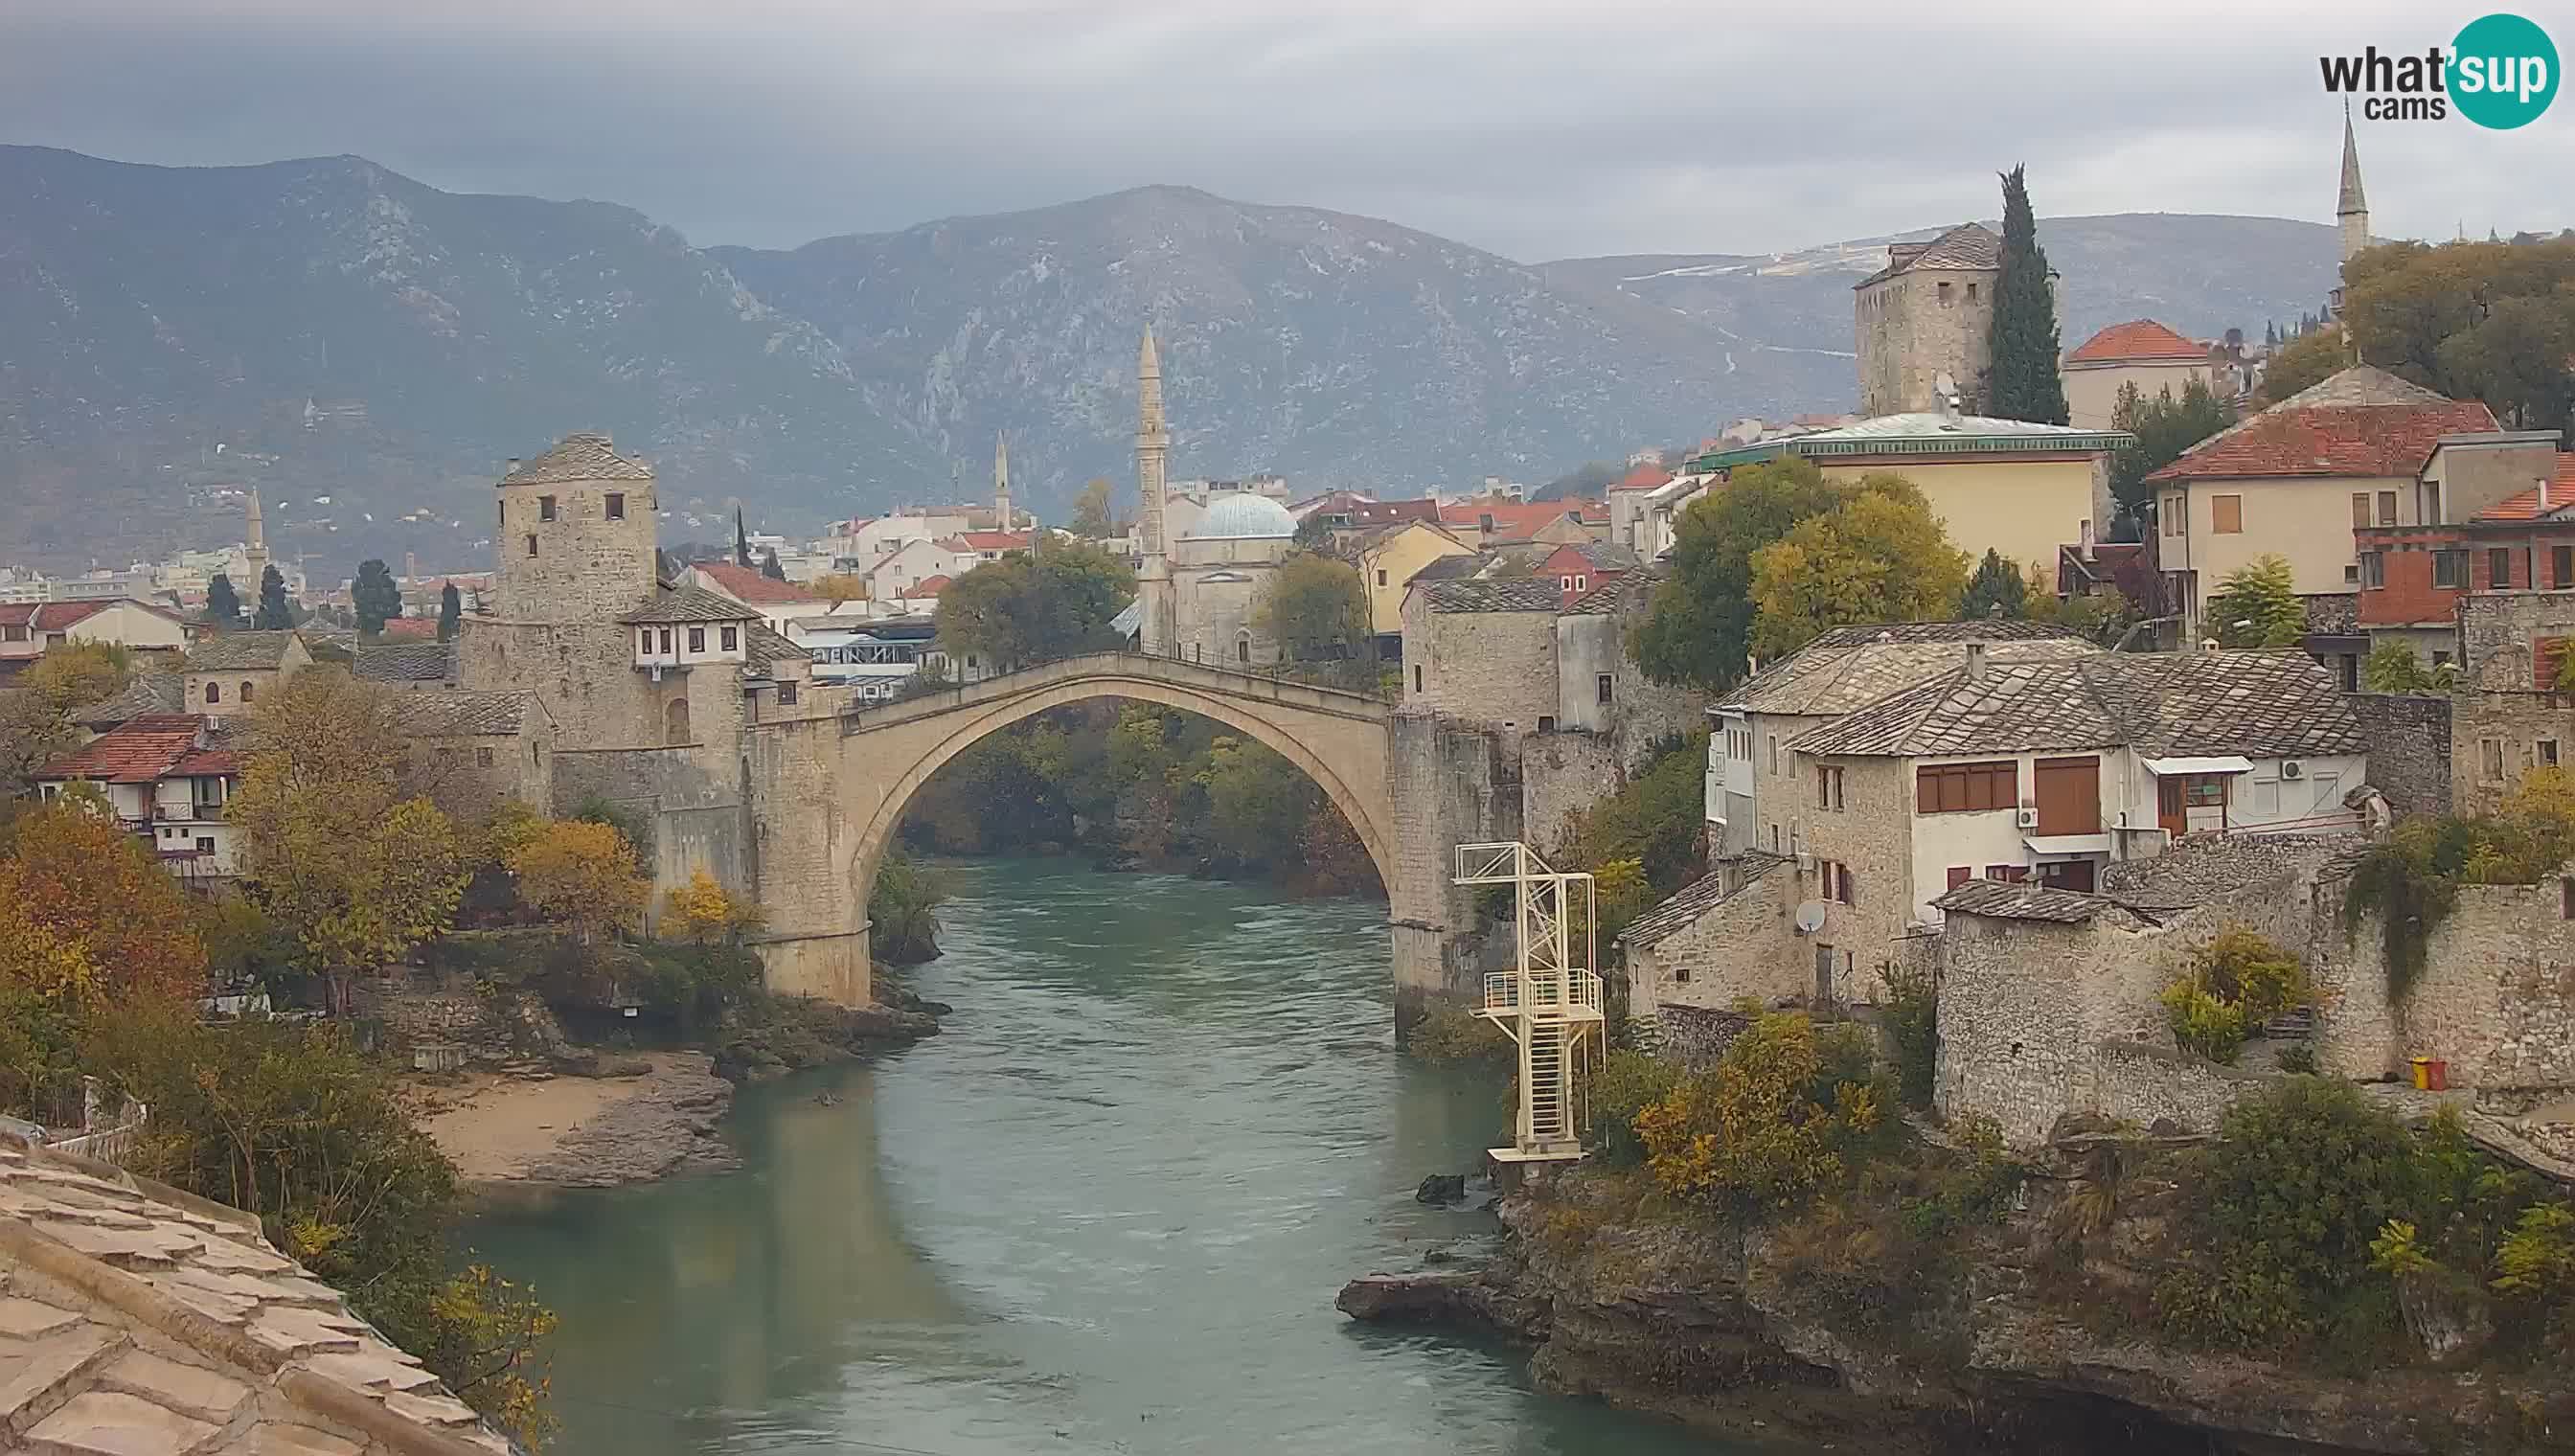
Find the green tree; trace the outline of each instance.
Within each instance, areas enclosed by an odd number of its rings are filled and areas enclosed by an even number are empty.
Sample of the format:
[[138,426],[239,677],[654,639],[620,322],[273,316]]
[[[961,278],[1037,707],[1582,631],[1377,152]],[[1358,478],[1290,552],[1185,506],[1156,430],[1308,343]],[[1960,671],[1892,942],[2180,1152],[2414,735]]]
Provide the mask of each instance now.
[[1282,854],[1292,853],[1316,790],[1301,770],[1281,755],[1257,741],[1220,736],[1212,742],[1197,778],[1207,795],[1210,838],[1236,864],[1256,868],[1271,864]]
[[1109,625],[1134,597],[1134,575],[1122,558],[1085,542],[1058,542],[1037,557],[1017,553],[970,570],[941,594],[937,614],[939,645],[952,659],[962,661],[968,654],[1001,669],[1112,648],[1117,640]]
[[947,896],[938,878],[898,851],[886,854],[872,890],[869,906],[871,954],[885,964],[917,964],[939,956],[937,939],[942,927],[936,910]]
[[2384,694],[2427,694],[2445,691],[2449,685],[2433,672],[2426,669],[2414,648],[2406,643],[2390,640],[2377,643],[2364,661],[2361,670],[2361,683],[2368,692]]
[[1753,554],[1750,597],[1755,611],[1751,647],[1764,658],[1790,654],[1830,627],[1875,623],[1943,620],[1957,606],[1967,584],[1967,558],[1950,544],[1917,487],[1897,476],[1870,476],[1834,511],[1802,521],[1782,539]]
[[1302,521],[1298,522],[1292,537],[1292,545],[1302,552],[1328,554],[1333,544],[1332,526],[1323,512],[1318,510],[1308,514]]
[[787,579],[775,547],[766,552],[761,563],[760,570],[763,577],[775,581],[783,582]]
[[1990,374],[1983,413],[2001,418],[2059,425],[2067,423],[2069,413],[2060,372],[2060,338],[2045,256],[2036,239],[2034,216],[2025,187],[2025,168],[2017,166],[2001,176],[2003,193],[2002,248],[1989,340]]
[[400,588],[382,559],[369,559],[361,563],[352,585],[352,596],[358,629],[362,635],[372,637],[381,634],[386,623],[403,615]]
[[2575,238],[2520,244],[2465,241],[2433,246],[2407,242],[2364,250],[2345,267],[2345,301],[2340,320],[2359,359],[2452,397],[2480,399],[2516,428],[2565,429],[2575,386],[2568,356],[2575,339]]
[[1373,643],[1366,592],[1357,571],[1346,563],[1308,551],[1291,554],[1273,575],[1253,611],[1256,625],[1275,640],[1290,662],[1331,662],[1351,665],[1359,681],[1373,679]]
[[2559,298],[2506,298],[2493,302],[2481,320],[2444,339],[2437,348],[2435,375],[2446,392],[2484,401],[2507,428],[2566,430],[2575,422],[2575,373],[2566,362],[2575,354],[2575,281],[2570,281]]
[[2221,646],[2232,649],[2285,647],[2295,645],[2305,633],[2305,611],[2294,590],[2293,570],[2282,556],[2268,553],[2226,577],[2208,602],[2204,621]]
[[1713,692],[1732,687],[1747,671],[1753,620],[1750,561],[1754,553],[1782,539],[1802,521],[1828,513],[1845,501],[1848,491],[1826,480],[1814,463],[1796,456],[1738,469],[1723,490],[1711,491],[1683,511],[1676,525],[1670,575],[1656,587],[1647,613],[1634,629],[1629,646],[1635,660],[1655,681]]
[[239,626],[242,615],[242,607],[234,585],[227,573],[217,572],[209,579],[204,619],[219,628],[233,628]]
[[2121,386],[2113,411],[2113,428],[2133,435],[2136,442],[2115,451],[2110,462],[2111,490],[2121,515],[2142,534],[2152,517],[2155,493],[2145,478],[2181,457],[2194,447],[2235,422],[2232,406],[2216,397],[2203,380],[2193,378],[2176,401],[2167,386],[2151,401],[2144,399],[2133,383]]
[[2276,404],[2319,383],[2350,365],[2350,347],[2340,327],[2319,329],[2299,334],[2270,355],[2264,366],[2260,395],[2265,404]]
[[455,639],[461,623],[461,595],[458,588],[452,581],[443,586],[437,629],[438,641],[445,642]]
[[1070,528],[1074,535],[1087,541],[1105,541],[1117,534],[1112,514],[1112,486],[1106,478],[1093,478],[1080,492],[1075,502]]
[[278,568],[272,564],[264,570],[260,587],[259,604],[252,623],[254,631],[282,631],[294,627],[294,616],[286,592],[283,578]]
[[1997,550],[1989,548],[1969,580],[1957,610],[1957,618],[1968,621],[2001,618],[2021,618],[2027,616],[2029,586],[2022,570],[2003,558]]

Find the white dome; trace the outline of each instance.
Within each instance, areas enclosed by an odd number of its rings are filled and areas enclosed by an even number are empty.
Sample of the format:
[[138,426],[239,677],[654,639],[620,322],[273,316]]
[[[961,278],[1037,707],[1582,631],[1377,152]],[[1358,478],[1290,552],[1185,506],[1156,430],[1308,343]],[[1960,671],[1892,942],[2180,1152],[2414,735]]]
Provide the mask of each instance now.
[[1229,496],[1209,508],[1186,534],[1185,539],[1198,540],[1254,539],[1285,539],[1294,536],[1296,523],[1285,507],[1267,497],[1245,493]]

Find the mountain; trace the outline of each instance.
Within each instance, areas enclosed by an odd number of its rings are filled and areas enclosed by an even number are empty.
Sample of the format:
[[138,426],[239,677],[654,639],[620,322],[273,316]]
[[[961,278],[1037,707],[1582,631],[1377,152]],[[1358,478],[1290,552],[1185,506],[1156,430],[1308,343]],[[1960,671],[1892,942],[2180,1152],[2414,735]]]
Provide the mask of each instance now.
[[[996,432],[1008,432],[1022,499],[1054,512],[1096,474],[1130,489],[1136,335],[1149,316],[1161,334],[1177,478],[1282,471],[1300,490],[1347,485],[1402,492],[1496,475],[1532,481],[1639,446],[1691,441],[1734,418],[1850,407],[1850,285],[1883,262],[1886,238],[1765,257],[1594,258],[1529,266],[1379,220],[1157,186],[1031,211],[822,240],[791,251],[693,247],[674,231],[615,204],[444,193],[350,156],[211,170],[136,166],[45,149],[0,147],[0,560],[110,564],[239,539],[239,488],[263,490],[274,544],[337,576],[368,554],[453,570],[482,563],[488,488],[504,456],[534,454],[571,429],[605,429],[660,467],[669,539],[726,534],[703,524],[739,497],[766,523],[790,529],[950,494],[952,469],[981,497]],[[2160,215],[2048,220],[2041,232],[2066,282],[2069,346],[2099,324],[2147,314],[2198,334],[2296,316],[2322,299],[2334,265],[2330,228],[2275,220]]]
[[[488,487],[505,455],[532,456],[571,429],[603,429],[661,462],[678,488],[665,498],[748,496],[820,507],[856,479],[914,468],[913,443],[854,398],[861,392],[842,353],[808,323],[773,310],[674,232],[623,206],[442,193],[352,156],[210,170],[130,166],[47,149],[0,148],[0,489],[15,503],[4,544],[36,555],[125,558],[175,543],[239,540],[239,510],[221,492],[254,483],[268,495],[271,530],[347,570],[362,555],[417,549],[433,564],[463,565],[485,529]],[[433,524],[395,523],[427,506]]]

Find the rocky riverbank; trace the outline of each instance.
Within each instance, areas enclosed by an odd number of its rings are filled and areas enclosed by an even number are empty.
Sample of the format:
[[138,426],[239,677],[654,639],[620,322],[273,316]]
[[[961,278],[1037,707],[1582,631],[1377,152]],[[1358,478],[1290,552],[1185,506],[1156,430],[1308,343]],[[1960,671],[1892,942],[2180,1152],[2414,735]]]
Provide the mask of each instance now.
[[457,1167],[460,1180],[477,1191],[526,1187],[602,1187],[733,1166],[733,1156],[713,1130],[730,1106],[734,1085],[714,1073],[712,1058],[704,1052],[672,1051],[613,1059],[607,1075],[581,1076],[542,1070],[466,1073],[459,1081],[415,1088],[420,1123]]
[[2108,1456],[2422,1456],[2575,1450],[2575,1394],[2544,1367],[2416,1364],[2347,1377],[2151,1343],[2149,1325],[2111,1299],[2068,1305],[2069,1288],[2101,1289],[2175,1254],[2157,1246],[2170,1190],[2132,1171],[2116,1224],[2078,1272],[2051,1264],[2048,1214],[2072,1183],[2035,1178],[2025,1202],[1999,1225],[1968,1236],[1954,1265],[1897,1273],[1873,1267],[1863,1228],[1838,1245],[1785,1230],[1749,1230],[1651,1212],[1633,1177],[1583,1171],[1507,1196],[1496,1207],[1506,1232],[1485,1266],[1370,1275],[1346,1285],[1336,1304],[1355,1319],[1468,1328],[1527,1342],[1540,1387],[1658,1413],[1740,1441],[1783,1437],[1879,1452],[2096,1452]]

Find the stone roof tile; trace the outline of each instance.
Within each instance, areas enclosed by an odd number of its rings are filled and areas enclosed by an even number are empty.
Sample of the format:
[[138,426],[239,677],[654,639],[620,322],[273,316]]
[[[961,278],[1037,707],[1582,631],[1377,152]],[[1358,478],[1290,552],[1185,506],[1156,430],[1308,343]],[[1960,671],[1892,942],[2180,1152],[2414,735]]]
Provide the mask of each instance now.
[[1889,264],[1854,287],[1862,288],[1917,269],[1997,270],[2001,263],[2001,237],[1976,222],[1954,226],[1924,243],[1897,243],[1889,246]]
[[1553,579],[1513,578],[1429,582],[1424,588],[1431,612],[1442,614],[1521,612],[1555,613],[1561,609],[1564,596]]
[[359,645],[353,649],[352,674],[361,680],[388,683],[446,682],[455,676],[450,643],[408,643]]
[[618,620],[625,624],[741,622],[758,620],[759,614],[753,609],[693,586],[660,587],[644,603]]
[[1765,878],[1786,859],[1759,849],[1748,849],[1739,856],[1740,876],[1733,890],[1724,888],[1725,874],[1711,871],[1632,921],[1618,936],[1618,943],[1633,947],[1648,947],[1693,923],[1718,904]]
[[518,733],[535,699],[529,694],[483,692],[461,689],[436,689],[397,695],[395,704],[404,730],[423,737],[500,735]]
[[225,633],[193,646],[187,651],[185,663],[187,672],[218,672],[275,670],[280,667],[290,645],[299,635],[291,631],[250,631]]
[[499,484],[505,486],[603,481],[653,481],[654,470],[643,461],[618,454],[606,433],[579,432],[566,436],[557,445],[503,477]]

